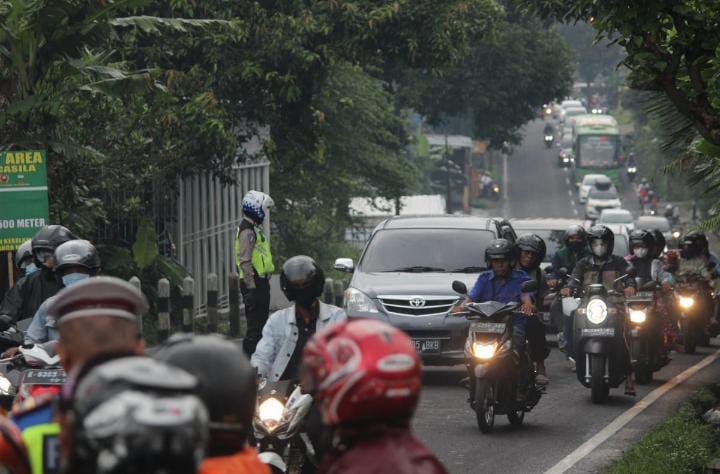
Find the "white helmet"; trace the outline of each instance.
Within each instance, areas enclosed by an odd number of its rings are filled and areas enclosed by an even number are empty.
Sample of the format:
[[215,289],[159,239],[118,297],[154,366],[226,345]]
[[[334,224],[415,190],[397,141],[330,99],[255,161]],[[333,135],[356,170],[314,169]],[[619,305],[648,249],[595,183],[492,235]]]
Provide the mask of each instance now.
[[242,201],[242,207],[244,214],[252,218],[259,223],[263,222],[269,208],[274,205],[273,199],[267,194],[262,192],[251,190],[244,197]]

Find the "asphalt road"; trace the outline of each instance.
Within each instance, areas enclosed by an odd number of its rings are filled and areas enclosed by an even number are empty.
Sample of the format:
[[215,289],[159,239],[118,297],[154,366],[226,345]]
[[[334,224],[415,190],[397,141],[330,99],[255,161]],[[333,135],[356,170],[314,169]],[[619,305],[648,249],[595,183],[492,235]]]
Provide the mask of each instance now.
[[[717,348],[702,348],[697,355],[674,355],[671,363],[655,375],[656,381],[648,386],[638,386],[638,397],[622,396],[622,389],[613,389],[608,404],[600,406],[591,404],[589,390],[581,386],[562,355],[555,347],[548,360],[548,372],[551,382],[546,393],[534,410],[526,415],[524,427],[512,428],[504,416],[496,417],[495,430],[489,435],[482,435],[477,428],[474,413],[467,402],[467,390],[457,384],[464,375],[464,367],[446,368],[427,368],[424,372],[425,387],[414,423],[417,434],[440,458],[451,473],[537,473],[547,471],[601,431],[652,391],[715,351]],[[576,217],[575,212],[582,213],[567,174],[556,166],[556,149],[547,150],[542,142],[542,123],[537,121],[527,125],[525,142],[508,158],[507,167],[508,198],[504,206],[506,217]],[[609,438],[575,463],[567,472],[597,472],[615,456],[668,414],[676,410],[680,403],[691,391],[720,378],[720,363],[714,362],[663,395]]]

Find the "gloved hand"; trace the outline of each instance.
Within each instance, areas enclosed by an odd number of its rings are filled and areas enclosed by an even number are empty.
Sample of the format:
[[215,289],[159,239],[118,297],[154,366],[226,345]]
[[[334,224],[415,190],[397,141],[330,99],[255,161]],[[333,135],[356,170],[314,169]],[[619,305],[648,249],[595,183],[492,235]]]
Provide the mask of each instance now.
[[12,317],[8,315],[4,314],[0,315],[0,331],[5,331],[7,330],[13,325],[14,321]]
[[252,288],[254,289],[249,289],[248,293],[244,296],[244,302],[246,311],[255,308],[257,301],[256,289]]

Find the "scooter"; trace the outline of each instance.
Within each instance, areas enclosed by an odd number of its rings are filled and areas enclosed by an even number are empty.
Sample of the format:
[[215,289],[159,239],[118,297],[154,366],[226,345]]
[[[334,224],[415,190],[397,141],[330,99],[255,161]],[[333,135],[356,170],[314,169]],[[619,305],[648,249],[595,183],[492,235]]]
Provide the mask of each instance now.
[[26,400],[45,394],[59,395],[66,378],[64,370],[59,366],[60,362],[59,356],[54,353],[54,344],[35,345],[29,344],[20,347],[17,355],[0,360],[0,407],[8,412],[14,407],[22,405]]
[[626,170],[629,182],[633,183],[637,174],[637,167],[635,166],[628,166]]
[[[535,371],[529,355],[527,342],[522,350],[513,347],[513,320],[519,308],[519,303],[503,303],[491,301],[483,303],[471,303],[465,306],[463,311],[448,314],[448,317],[463,316],[471,322],[465,347],[465,364],[469,374],[470,404],[476,414],[476,421],[481,432],[486,434],[492,432],[496,414],[506,414],[512,426],[519,426],[523,424],[525,413],[531,411],[539,401],[542,395],[542,388],[534,383]],[[463,296],[467,295],[467,286],[459,281],[453,281],[452,289]],[[523,284],[523,292],[535,291],[538,285],[534,282],[527,282]]]
[[637,286],[641,289],[634,296],[625,298],[626,311],[630,326],[630,353],[637,384],[647,384],[652,382],[654,373],[669,363],[670,359],[668,355],[664,350],[662,326],[657,307],[655,303],[659,286],[656,282],[652,281]]
[[300,386],[296,382],[288,380],[272,382],[263,379],[259,385],[257,397],[257,407],[253,423],[255,442],[261,461],[269,466],[273,473],[300,473],[307,461],[317,466],[315,449],[308,435],[305,431],[305,423],[313,404],[313,399],[311,395],[302,393]]
[[680,317],[678,321],[678,326],[681,340],[683,344],[684,353],[690,354],[694,354],[698,345],[705,345],[709,342],[709,337],[707,333],[708,315],[703,314],[703,310],[707,310],[702,303],[703,299],[702,297],[703,291],[708,291],[704,288],[705,280],[701,274],[690,273],[676,276],[677,280],[675,287],[675,296],[678,306]]
[[544,137],[544,142],[547,148],[551,148],[553,146],[554,142],[554,136],[550,134],[545,134]]
[[[608,291],[603,284],[591,284],[583,289],[583,295],[575,312],[573,342],[577,365],[576,376],[583,386],[591,389],[591,399],[594,404],[604,403],[609,396],[610,388],[617,388],[626,378],[624,337],[625,331],[625,315],[614,304],[608,304],[610,298],[624,298],[624,294],[613,290]],[[628,274],[614,280],[613,284],[630,277],[634,278],[634,275]]]

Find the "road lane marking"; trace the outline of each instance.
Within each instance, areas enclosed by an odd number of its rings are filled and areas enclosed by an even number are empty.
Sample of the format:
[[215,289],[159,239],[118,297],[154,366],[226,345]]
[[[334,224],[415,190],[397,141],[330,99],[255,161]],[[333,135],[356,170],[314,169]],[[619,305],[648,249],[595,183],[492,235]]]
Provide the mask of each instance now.
[[579,216],[579,213],[577,209],[573,209],[574,214],[575,216]]
[[647,395],[584,443],[566,457],[545,472],[545,474],[562,474],[572,467],[616,433],[642,412],[666,393],[715,361],[720,355],[719,349],[696,364],[690,367]]
[[572,199],[571,198],[570,203],[573,208],[575,206],[575,202],[574,199]]
[[566,177],[566,183],[569,187],[570,185],[570,181],[569,177]]
[[568,194],[571,198],[573,195],[572,190],[568,189]]

